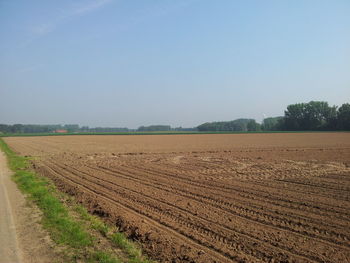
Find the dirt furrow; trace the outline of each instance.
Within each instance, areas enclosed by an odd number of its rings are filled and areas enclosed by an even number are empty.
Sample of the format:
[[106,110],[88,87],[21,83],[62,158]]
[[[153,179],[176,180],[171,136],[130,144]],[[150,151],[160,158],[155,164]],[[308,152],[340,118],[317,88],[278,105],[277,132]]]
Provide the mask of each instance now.
[[[263,180],[259,179],[252,181],[242,180],[238,178],[234,178],[234,182],[235,184],[239,183],[244,185],[244,189],[247,189],[257,191],[263,194],[269,193],[275,194],[280,197],[279,193],[283,191],[283,195],[286,197],[290,197],[294,199],[298,199],[303,201],[304,204],[306,200],[311,204],[315,201],[310,197],[310,193],[313,196],[318,196],[322,197],[325,201],[329,200],[331,202],[320,202],[320,200],[316,200],[318,204],[332,209],[336,208],[340,209],[346,213],[350,210],[344,208],[343,204],[349,205],[348,199],[350,194],[349,191],[341,192],[333,197],[330,197],[330,192],[323,194],[319,192],[314,191],[310,188],[299,190],[294,186],[284,187],[286,186],[281,187],[281,185],[276,186],[274,185],[278,183],[274,180]],[[172,171],[168,171],[165,166],[163,167],[156,167],[148,166],[153,168],[152,169],[148,168],[148,172],[156,171],[166,175],[170,175],[171,177],[184,178],[185,181],[188,177],[186,171],[182,174],[178,169],[175,176]],[[230,189],[230,187],[234,187],[231,182],[220,183],[215,181],[210,183],[212,185],[222,189]],[[341,205],[334,206],[334,204],[330,205],[329,203],[334,201],[332,200],[338,198],[346,202],[341,203]],[[195,183],[201,182],[202,179],[197,180],[193,179],[188,179]],[[144,167],[140,167],[136,166],[139,169],[145,169]],[[298,198],[296,198],[295,193],[298,192]],[[288,180],[289,184],[294,181]],[[350,216],[349,212],[346,216]]]
[[[211,198],[207,195],[194,194],[191,192],[183,190],[185,188],[178,188],[170,187],[164,184],[160,184],[157,182],[153,182],[153,185],[146,183],[145,179],[143,181],[135,179],[131,174],[126,174],[120,171],[110,173],[114,176],[122,174],[124,178],[154,187],[162,191],[166,190],[174,195],[178,195],[198,201],[226,211],[232,215],[242,217],[251,221],[255,221],[255,223],[261,223],[266,225],[280,228],[304,235],[306,232],[309,236],[318,238],[338,244],[348,245],[347,240],[350,240],[349,236],[341,233],[327,230],[321,228],[316,224],[319,220],[310,225],[310,222],[306,223],[302,223],[300,220],[293,222],[292,220],[271,214],[267,214],[260,211],[252,210],[245,206],[238,206],[234,204],[228,203],[219,199]],[[340,231],[344,231],[344,226],[338,230]],[[105,173],[111,172],[105,169],[104,168]],[[97,168],[90,167],[91,169],[98,170]]]
[[285,262],[328,262],[337,263],[350,262],[350,133],[304,133],[297,134],[194,135],[150,136],[61,136],[10,138],[5,139],[16,152],[33,157],[32,162],[39,173],[52,179],[58,188],[70,194],[87,207],[89,211],[116,225],[132,239],[140,242],[147,253],[159,262],[176,263]]
[[[175,232],[182,236],[182,238],[187,238],[198,244],[202,249],[206,250],[210,249],[213,252],[219,253],[220,255],[236,262],[239,262],[243,260],[251,260],[251,262],[256,262],[261,261],[257,258],[248,257],[243,252],[235,251],[237,253],[242,254],[241,258],[230,250],[235,247],[235,250],[242,250],[242,247],[236,243],[229,243],[230,247],[225,252],[209,243],[208,240],[223,241],[223,239],[217,234],[208,229],[204,229],[199,226],[195,227],[200,231],[202,239],[192,233],[194,229],[191,224],[187,223],[186,229],[182,229],[170,222],[173,221],[178,223],[164,212],[160,214],[154,213],[156,209],[148,206],[144,203],[138,204],[133,199],[129,199],[130,196],[126,196],[121,192],[119,197],[111,198],[111,196],[115,195],[115,191],[106,191],[100,188],[96,191],[96,184],[92,184],[83,179],[74,179],[69,175],[63,175],[62,170],[57,170],[51,166],[45,166],[44,169],[50,169],[49,174],[55,174],[54,177],[50,176],[54,180],[60,180],[62,189],[67,191],[67,181],[74,184],[73,189],[68,189],[68,191],[72,191],[75,193],[78,191],[83,191],[80,193],[89,192],[93,194],[92,199],[102,198],[114,204],[116,204],[129,209],[137,213],[136,216],[145,216],[149,220],[153,220],[159,224],[167,231]],[[227,243],[223,245],[227,247]]]
[[325,204],[320,202],[314,203],[315,204],[306,202],[300,198],[290,197],[290,200],[285,198],[289,196],[275,194],[272,192],[266,191],[262,191],[253,187],[252,185],[233,185],[223,184],[219,185],[212,183],[208,186],[207,184],[193,180],[183,177],[178,176],[174,173],[170,174],[163,171],[156,172],[155,170],[151,170],[143,167],[139,167],[135,165],[131,165],[132,169],[137,169],[145,173],[149,174],[166,176],[168,180],[173,181],[179,181],[187,184],[191,186],[195,186],[206,189],[211,190],[215,190],[221,193],[227,194],[227,198],[238,194],[243,197],[247,198],[251,200],[258,200],[279,206],[282,206],[298,210],[306,210],[310,213],[313,213],[317,215],[333,216],[336,218],[343,217],[345,220],[350,217],[350,213],[348,210],[341,207],[337,209],[328,204]]
[[[140,199],[144,200],[148,198],[155,200],[155,199],[151,197],[144,194],[143,193],[141,198],[138,198],[133,196],[129,196],[126,198],[135,200],[139,202],[145,202]],[[283,247],[281,244],[284,239],[287,238],[288,234],[284,237],[281,237],[277,240],[273,244],[278,247]],[[189,214],[187,214],[183,215],[174,216],[172,217],[176,219],[181,218],[185,218],[189,219],[191,218],[187,215]],[[304,255],[299,253],[299,255],[307,257],[310,259],[314,259],[320,261],[316,256],[312,256],[304,254]],[[151,206],[155,209],[159,208],[160,205],[159,202],[156,202]],[[207,221],[202,223],[202,225],[208,225],[208,222],[213,223],[211,220],[211,222],[207,219],[203,219]],[[237,230],[229,229],[231,228],[227,227],[222,232],[226,231],[231,230],[237,232]],[[330,244],[326,244],[322,250],[327,251],[327,247],[331,245]],[[198,224],[198,214],[196,218],[191,219],[191,221],[197,221]],[[301,249],[299,248],[292,252],[296,253]],[[287,248],[289,252],[291,252],[288,248],[287,246],[284,246],[283,250]],[[258,246],[255,242],[255,249],[258,250]],[[315,246],[319,246],[321,245],[316,243],[312,245]],[[179,209],[179,207],[172,206],[174,207],[171,208],[175,209]],[[166,207],[162,209],[168,211],[170,210]],[[101,186],[106,187],[105,181]],[[143,205],[150,205],[150,203],[143,203]],[[134,194],[140,194],[136,191],[133,191]],[[246,238],[250,237],[251,238],[256,238],[252,236],[246,236]],[[299,244],[300,240],[295,242],[295,244]],[[211,229],[215,228],[215,224],[211,227]],[[261,233],[257,235],[258,237],[264,232],[259,232]],[[110,188],[111,191],[115,190],[115,188]],[[247,235],[247,233],[240,232],[242,233],[239,234],[242,234]],[[273,233],[270,233],[269,236],[273,236]],[[91,183],[95,184],[93,183],[98,184],[100,183],[94,182]],[[127,190],[131,191],[131,189],[125,189],[123,190]],[[84,174],[87,176],[91,176],[88,174]],[[99,179],[95,177],[98,181],[100,181]],[[289,238],[289,243],[291,240],[291,238]],[[168,203],[167,205],[172,205]],[[263,241],[259,239],[258,241]],[[125,192],[122,194],[126,194]],[[79,176],[78,174],[75,175]],[[184,208],[183,211],[185,211]],[[188,213],[188,211],[185,212]],[[84,178],[87,179],[86,177]],[[169,213],[172,214],[174,213]],[[290,237],[290,232],[289,235]]]

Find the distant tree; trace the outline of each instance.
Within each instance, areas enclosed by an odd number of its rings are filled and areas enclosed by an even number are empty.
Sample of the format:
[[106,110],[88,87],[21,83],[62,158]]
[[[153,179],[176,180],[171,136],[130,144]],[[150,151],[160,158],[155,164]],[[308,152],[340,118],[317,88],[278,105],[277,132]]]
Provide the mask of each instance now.
[[9,125],[4,124],[0,124],[0,131],[3,133],[8,133],[9,131]]
[[169,125],[152,125],[148,126],[140,126],[137,130],[137,131],[144,132],[162,131],[169,131],[171,130],[171,126]]
[[69,132],[76,132],[80,130],[78,129],[80,129],[78,124],[67,124],[63,126],[64,128],[65,129]]
[[303,117],[303,111],[304,105],[303,103],[301,104],[295,104],[287,106],[287,110],[285,111],[284,122],[285,127],[284,128],[288,130],[297,130],[302,129],[301,125]]
[[327,102],[319,101],[311,101],[308,103],[303,103],[293,104],[288,106],[285,112],[284,123],[286,130],[320,130],[328,128],[329,120],[331,120],[336,112],[336,107],[330,107]]
[[191,131],[195,131],[198,129],[194,128],[188,128],[178,127],[174,127],[176,128],[172,128],[172,130],[177,131],[189,131],[187,132]]
[[330,107],[328,112],[325,117],[326,123],[324,127],[328,130],[337,130],[338,122],[338,115],[337,106],[332,106],[334,107]]
[[0,132],[5,134],[18,133],[48,133],[57,130],[65,129],[71,132],[76,132],[80,131],[89,132],[130,132],[139,131],[143,132],[162,131],[169,131],[173,130],[180,131],[256,131],[261,129],[266,131],[273,130],[350,130],[350,103],[344,103],[341,107],[329,106],[327,102],[321,101],[309,101],[311,102],[293,104],[287,106],[284,117],[277,117],[265,118],[261,125],[253,119],[238,119],[231,121],[209,122],[205,123],[193,128],[181,128],[183,127],[172,128],[168,125],[160,125],[140,126],[137,130],[125,128],[101,127],[91,128],[84,126],[80,128],[78,124],[68,124],[64,125],[56,124],[52,125],[20,124],[9,125],[5,124],[0,124]]
[[[126,132],[133,131],[127,128],[121,128],[101,127],[97,127],[95,128],[90,128],[86,131],[91,132]],[[82,130],[85,131],[87,130]]]
[[348,103],[346,103],[339,107],[337,117],[337,128],[341,130],[350,130],[350,104]]
[[237,119],[232,121],[216,122],[210,122],[202,124],[197,127],[198,131],[248,131],[248,123],[252,121],[256,122],[255,121],[254,119]]
[[282,130],[283,128],[282,122],[283,118],[283,116],[279,116],[277,117],[273,117],[265,118],[262,123],[261,128],[262,130],[269,131],[273,131]]
[[261,130],[261,127],[259,123],[258,123],[254,120],[250,120],[247,124],[247,130],[250,131],[257,131]]
[[23,131],[23,125],[21,124],[15,124],[11,126],[10,131],[13,133],[22,133]]
[[80,131],[84,132],[88,132],[89,131],[89,127],[87,126],[82,126],[80,129]]

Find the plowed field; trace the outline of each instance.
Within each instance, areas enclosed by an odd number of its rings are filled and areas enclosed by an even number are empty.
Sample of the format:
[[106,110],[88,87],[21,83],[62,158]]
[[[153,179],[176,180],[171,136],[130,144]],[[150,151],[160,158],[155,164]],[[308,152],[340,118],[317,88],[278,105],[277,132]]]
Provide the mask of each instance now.
[[36,157],[33,162],[35,169],[43,175],[52,178],[59,188],[75,196],[92,212],[115,224],[133,239],[139,241],[147,252],[161,262],[350,262],[350,133],[293,133],[287,134],[173,135],[119,136],[69,136],[6,138],[6,142],[19,154]]

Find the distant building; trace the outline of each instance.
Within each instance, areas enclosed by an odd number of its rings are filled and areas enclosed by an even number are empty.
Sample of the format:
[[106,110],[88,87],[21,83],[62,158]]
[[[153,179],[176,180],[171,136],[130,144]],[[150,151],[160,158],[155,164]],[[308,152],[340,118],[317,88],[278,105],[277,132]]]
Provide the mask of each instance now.
[[54,133],[67,133],[68,131],[64,129],[57,129],[59,130],[55,130]]

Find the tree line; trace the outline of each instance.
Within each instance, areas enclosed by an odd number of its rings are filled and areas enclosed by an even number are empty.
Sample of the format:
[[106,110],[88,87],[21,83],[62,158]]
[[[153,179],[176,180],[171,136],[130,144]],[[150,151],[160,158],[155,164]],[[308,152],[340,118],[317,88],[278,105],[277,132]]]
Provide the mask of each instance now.
[[13,124],[15,125],[0,124],[0,134],[10,134],[33,133],[53,133],[57,132],[78,133],[105,133],[128,132],[147,132],[170,131],[196,131],[196,128],[185,128],[179,127],[173,128],[169,125],[160,125],[140,126],[139,128],[135,129],[112,127],[97,127],[91,128],[88,126],[81,126],[81,127],[77,124],[67,124],[63,125],[59,124],[49,125],[23,124]]
[[205,123],[198,126],[197,125],[197,130],[200,131],[255,131],[260,130],[260,124],[258,123],[253,119],[235,119],[237,120],[230,121],[210,122]]
[[50,125],[22,124],[6,125],[8,124],[0,124],[0,133],[6,134],[19,133],[53,133],[59,131],[65,131],[69,133],[92,132],[128,132],[131,130],[127,128],[120,128],[100,127],[90,128],[87,126],[83,126],[81,127],[77,124],[67,124],[63,125],[59,124]]
[[288,105],[283,116],[265,118],[261,124],[252,119],[238,119],[231,121],[209,122],[205,123],[193,128],[183,128],[181,127],[173,128],[169,125],[159,125],[141,126],[137,129],[122,128],[100,127],[91,128],[87,126],[80,127],[78,124],[53,125],[17,124],[12,125],[0,124],[0,133],[6,134],[19,133],[50,133],[62,130],[72,133],[89,132],[145,132],[168,131],[228,131],[236,131],[323,131],[350,130],[350,103],[343,103],[340,107],[334,106],[329,106],[328,102],[320,101],[311,101],[307,103],[299,103]]
[[326,130],[330,131],[343,130],[350,130],[350,103],[343,103],[340,107],[334,106],[329,106],[327,102],[321,101],[309,101],[311,102],[293,104],[289,105],[285,111],[283,117],[269,118],[263,120],[262,128],[266,130],[298,131],[319,131]]
[[343,104],[339,107],[335,106],[329,106],[327,102],[321,101],[311,101],[307,103],[300,103],[288,105],[283,116],[265,118],[261,124],[257,123],[254,119],[237,119],[232,121],[218,122],[210,122],[202,124],[197,127],[198,131],[276,131],[321,131],[350,130],[350,104],[348,103]]

